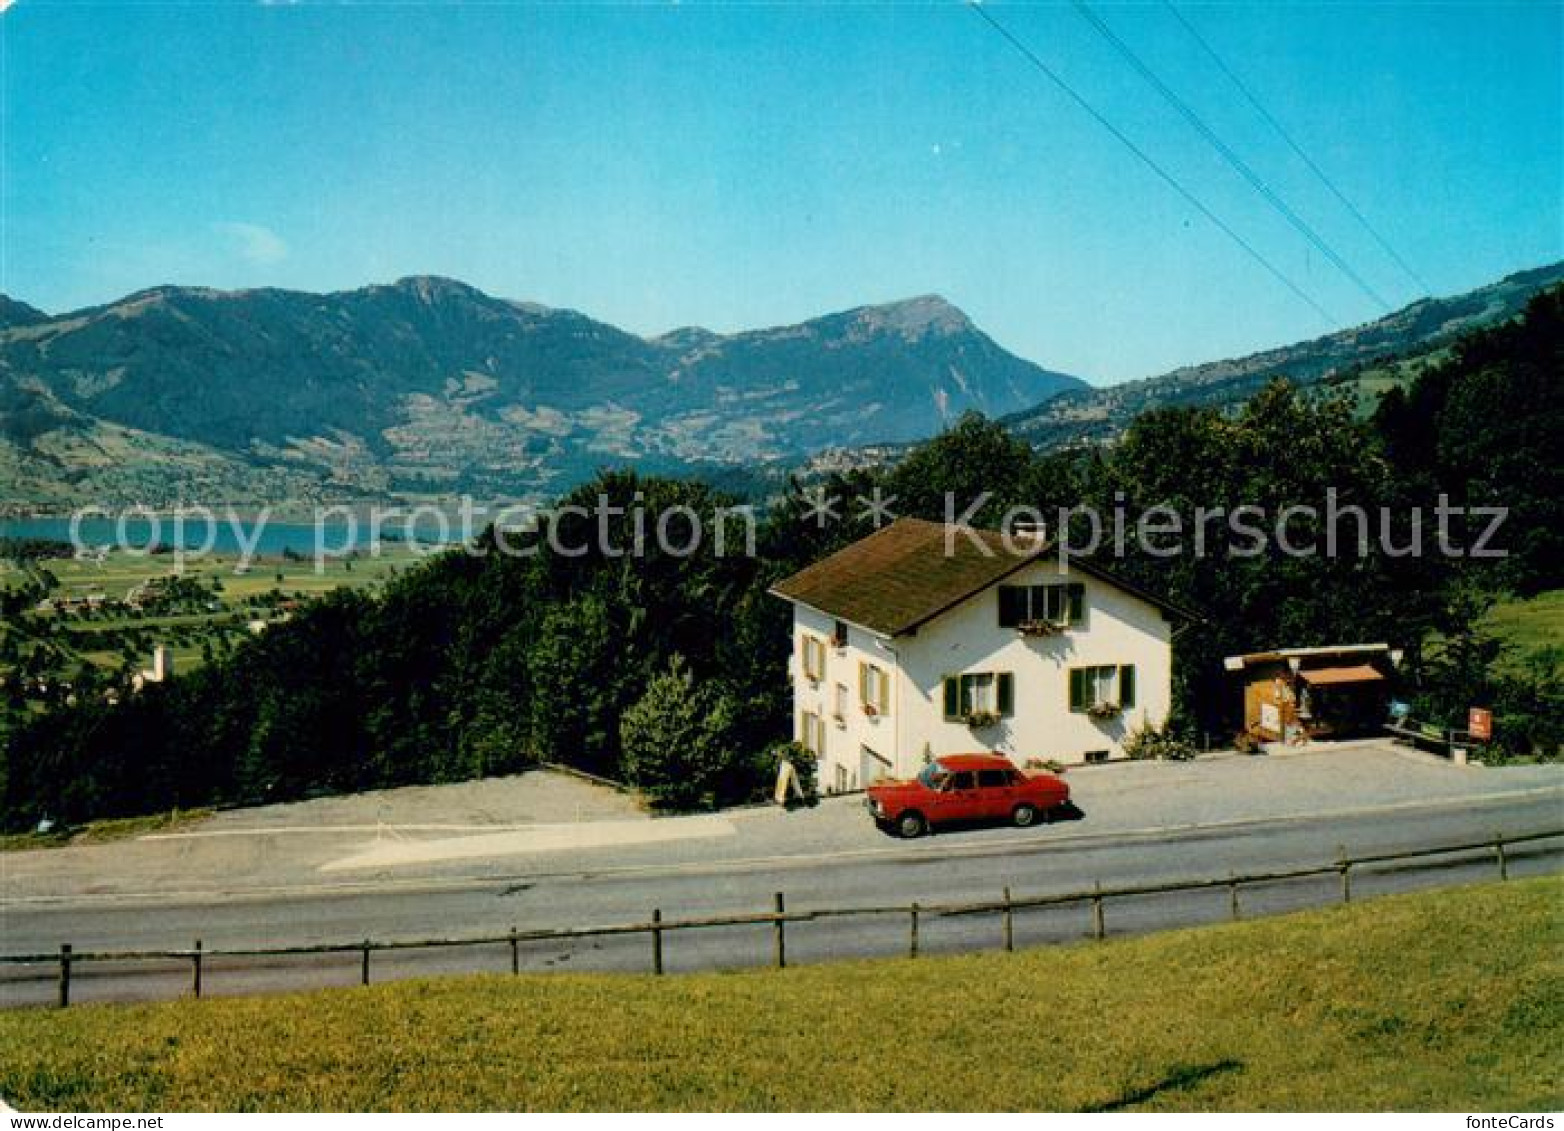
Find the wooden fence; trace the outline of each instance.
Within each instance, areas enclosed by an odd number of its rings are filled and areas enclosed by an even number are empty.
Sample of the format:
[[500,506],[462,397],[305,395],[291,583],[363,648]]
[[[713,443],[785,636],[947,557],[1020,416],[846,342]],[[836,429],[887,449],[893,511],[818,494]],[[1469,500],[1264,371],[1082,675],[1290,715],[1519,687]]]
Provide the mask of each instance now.
[[646,922],[583,927],[519,930],[514,927],[502,934],[386,941],[364,940],[352,942],[275,947],[206,949],[198,938],[190,949],[76,952],[70,944],[62,944],[58,953],[0,955],[0,964],[58,964],[58,1007],[70,1005],[72,968],[83,963],[187,960],[191,966],[191,993],[202,996],[204,963],[211,958],[272,958],[292,956],[358,954],[361,985],[370,984],[372,953],[509,944],[511,973],[519,973],[521,944],[639,934],[650,937],[650,967],[653,974],[664,974],[664,936],[671,932],[738,926],[772,926],[772,966],[787,967],[786,925],[852,917],[904,916],[908,925],[907,956],[918,957],[920,946],[920,919],[993,914],[1000,916],[1000,945],[1006,952],[1014,949],[1014,916],[1017,911],[1072,905],[1089,907],[1092,937],[1101,940],[1107,935],[1106,902],[1111,899],[1226,889],[1230,919],[1242,917],[1240,893],[1243,886],[1339,875],[1341,902],[1351,902],[1353,869],[1444,856],[1491,853],[1501,881],[1509,878],[1509,850],[1518,845],[1564,838],[1562,830],[1404,851],[1349,857],[1344,853],[1333,863],[1199,880],[1186,880],[1105,888],[1099,883],[1090,888],[1044,895],[1015,897],[1007,886],[998,900],[937,904],[873,905],[789,912],[783,892],[775,893],[772,908],[762,912],[667,920],[657,908]]

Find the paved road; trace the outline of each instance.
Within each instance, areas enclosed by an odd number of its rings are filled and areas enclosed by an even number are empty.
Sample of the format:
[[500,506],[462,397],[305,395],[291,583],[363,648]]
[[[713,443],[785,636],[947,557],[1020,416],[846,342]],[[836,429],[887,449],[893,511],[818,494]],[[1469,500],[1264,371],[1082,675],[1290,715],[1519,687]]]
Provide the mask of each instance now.
[[[377,890],[294,892],[165,900],[154,895],[79,897],[67,903],[13,901],[0,909],[0,948],[9,953],[49,952],[68,941],[78,950],[183,948],[199,937],[209,949],[499,933],[506,930],[644,921],[655,906],[669,919],[767,910],[775,891],[785,891],[789,910],[995,898],[1007,884],[1017,897],[1078,889],[1098,880],[1108,887],[1327,863],[1344,848],[1355,856],[1564,828],[1564,794],[1552,790],[1487,798],[1382,806],[1349,815],[1304,817],[1137,835],[1085,836],[1085,824],[1058,824],[1033,830],[990,829],[840,854],[571,869],[563,863],[506,875],[420,880]],[[210,959],[204,989],[212,995],[354,984],[360,960],[354,955],[325,959]],[[787,928],[790,963],[906,953],[908,922],[901,916],[819,920]],[[674,933],[664,946],[669,971],[750,966],[771,961],[771,927],[747,926]],[[173,997],[188,990],[189,965],[181,962],[154,966],[79,965],[73,979],[73,1002]],[[645,935],[523,945],[524,969],[647,970],[651,960]],[[1135,933],[1226,917],[1226,893],[1218,892],[1110,900],[1106,916],[1109,934]],[[509,968],[508,948],[502,946],[402,952],[372,958],[373,978]],[[1495,877],[1492,855],[1484,859],[1383,868],[1354,878],[1354,897]],[[997,916],[924,917],[920,942],[924,954],[993,947],[1000,941]],[[1244,914],[1266,914],[1339,899],[1335,878],[1245,888]],[[1081,938],[1090,927],[1084,907],[1020,913],[1015,926],[1018,947]],[[0,1006],[51,1002],[55,970],[47,966],[0,968]],[[1564,839],[1513,853],[1512,876],[1553,871],[1564,856]]]

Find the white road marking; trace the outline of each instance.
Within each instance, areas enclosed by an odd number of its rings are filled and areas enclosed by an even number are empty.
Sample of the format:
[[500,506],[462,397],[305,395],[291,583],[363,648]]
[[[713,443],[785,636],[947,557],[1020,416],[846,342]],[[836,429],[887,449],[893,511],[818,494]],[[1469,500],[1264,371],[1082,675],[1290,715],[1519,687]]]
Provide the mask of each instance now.
[[230,829],[198,830],[174,833],[151,833],[134,838],[139,842],[275,835],[318,835],[434,833],[484,833],[517,832],[541,829],[569,829],[599,823],[633,823],[621,821],[597,822],[592,821],[557,823],[497,824],[391,824],[387,823],[317,826],[258,826]]
[[726,818],[702,816],[675,821],[609,821],[529,827],[525,829],[434,840],[407,840],[383,841],[353,855],[321,865],[317,871],[324,873],[381,867],[395,867],[566,850],[632,846],[735,835],[735,828]]

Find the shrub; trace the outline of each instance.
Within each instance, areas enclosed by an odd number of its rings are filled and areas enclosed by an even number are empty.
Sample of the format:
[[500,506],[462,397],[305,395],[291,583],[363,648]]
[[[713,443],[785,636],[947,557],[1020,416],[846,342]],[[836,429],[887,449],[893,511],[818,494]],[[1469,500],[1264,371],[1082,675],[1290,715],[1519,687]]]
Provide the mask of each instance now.
[[666,671],[652,678],[641,698],[624,713],[619,730],[625,776],[656,803],[674,808],[709,807],[718,802],[719,782],[737,759],[729,741],[734,712],[733,702],[708,683],[697,683],[680,656],[674,655]]
[[1159,728],[1144,724],[1132,732],[1124,741],[1123,745],[1126,756],[1134,760],[1161,760],[1182,761],[1191,760],[1198,754],[1194,745],[1174,732],[1171,727],[1165,726]]

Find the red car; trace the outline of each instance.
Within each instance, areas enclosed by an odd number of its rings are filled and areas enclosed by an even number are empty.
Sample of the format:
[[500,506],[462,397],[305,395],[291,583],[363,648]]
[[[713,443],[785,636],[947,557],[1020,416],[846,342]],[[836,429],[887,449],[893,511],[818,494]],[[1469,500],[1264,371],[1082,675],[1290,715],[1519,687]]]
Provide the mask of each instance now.
[[880,782],[867,788],[866,804],[876,824],[905,838],[919,837],[934,824],[959,821],[1007,820],[1019,827],[1033,826],[1069,801],[1069,786],[1057,776],[1048,773],[1019,771],[1007,758],[992,754],[945,755],[933,761],[913,780]]

